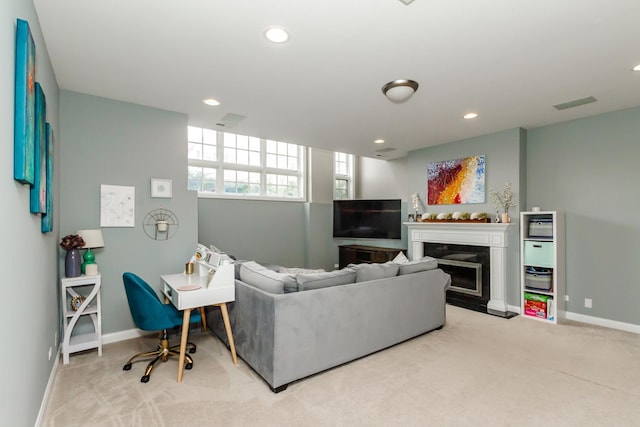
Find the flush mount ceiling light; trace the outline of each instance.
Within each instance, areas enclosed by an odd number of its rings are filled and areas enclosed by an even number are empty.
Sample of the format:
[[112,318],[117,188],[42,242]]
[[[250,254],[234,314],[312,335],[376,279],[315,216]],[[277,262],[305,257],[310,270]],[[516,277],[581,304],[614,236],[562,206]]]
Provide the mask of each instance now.
[[473,119],[478,117],[478,114],[476,113],[470,112],[472,113],[468,113],[463,116],[464,119]]
[[382,91],[389,100],[395,103],[402,103],[407,101],[418,89],[419,85],[416,81],[410,80],[405,80],[401,79],[399,80],[395,80],[387,83],[382,87]]
[[204,103],[207,105],[212,106],[216,106],[220,105],[220,102],[212,98],[206,98],[208,99],[204,99],[203,102]]
[[264,35],[268,40],[274,43],[278,43],[278,44],[287,42],[289,38],[289,34],[284,28],[280,27],[270,27],[264,31]]

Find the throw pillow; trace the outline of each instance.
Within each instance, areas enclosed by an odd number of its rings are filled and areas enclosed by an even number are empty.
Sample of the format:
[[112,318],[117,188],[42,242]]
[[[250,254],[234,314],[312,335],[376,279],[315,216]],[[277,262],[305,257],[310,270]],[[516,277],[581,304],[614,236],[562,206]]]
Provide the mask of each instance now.
[[391,261],[397,264],[405,264],[409,262],[409,260],[403,252],[402,251],[398,253],[398,255]]
[[347,267],[342,269],[329,272],[309,274],[301,274],[296,277],[298,285],[298,290],[301,291],[309,290],[354,283],[356,278],[356,272],[353,268]]
[[361,282],[397,276],[400,265],[391,261],[381,264],[376,263],[370,264],[351,264],[347,266],[356,269],[356,282]]
[[243,262],[240,268],[240,279],[246,283],[270,293],[279,294],[297,291],[297,283],[292,275],[278,273],[267,268],[253,261]]
[[418,260],[408,262],[399,266],[399,275],[410,274],[422,271],[430,270],[438,268],[438,264],[436,259],[428,256],[426,256]]

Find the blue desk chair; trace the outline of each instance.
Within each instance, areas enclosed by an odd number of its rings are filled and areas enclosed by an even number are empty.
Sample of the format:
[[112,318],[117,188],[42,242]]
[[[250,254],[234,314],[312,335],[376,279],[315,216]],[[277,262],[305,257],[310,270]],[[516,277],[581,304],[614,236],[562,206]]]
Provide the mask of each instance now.
[[[132,273],[126,272],[122,276],[130,310],[136,327],[146,331],[160,331],[158,350],[136,354],[123,366],[123,370],[130,370],[132,363],[143,359],[154,358],[147,366],[144,374],[141,378],[141,382],[145,383],[149,381],[151,372],[155,364],[159,360],[166,362],[170,356],[179,356],[179,345],[169,347],[168,343],[167,330],[182,325],[183,321],[182,312],[177,310],[172,304],[163,304],[156,293],[143,279]],[[191,315],[190,323],[201,323],[201,314],[194,310]],[[193,359],[187,354],[185,358],[185,369],[191,369],[193,365]],[[192,343],[188,343],[189,353],[196,353],[196,346]]]

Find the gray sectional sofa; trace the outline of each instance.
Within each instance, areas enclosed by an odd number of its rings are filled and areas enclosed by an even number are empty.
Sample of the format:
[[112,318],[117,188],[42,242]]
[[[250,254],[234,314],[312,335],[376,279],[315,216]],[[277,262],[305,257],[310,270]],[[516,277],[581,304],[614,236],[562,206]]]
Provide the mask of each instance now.
[[[445,324],[445,294],[450,284],[450,276],[438,268],[435,260],[426,258],[419,261],[396,263],[351,265],[344,269],[326,273],[291,274],[268,269],[254,262],[246,262],[237,266],[235,302],[228,304],[229,313],[237,354],[263,378],[274,392],[282,391],[292,382],[364,356],[441,327]],[[218,308],[211,307],[207,316],[209,327],[228,346],[225,329]]]

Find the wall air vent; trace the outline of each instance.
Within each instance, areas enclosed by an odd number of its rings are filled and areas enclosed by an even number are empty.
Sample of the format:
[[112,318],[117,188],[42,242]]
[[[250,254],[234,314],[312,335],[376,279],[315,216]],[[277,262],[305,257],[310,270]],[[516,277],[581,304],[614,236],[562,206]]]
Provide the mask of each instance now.
[[592,96],[588,96],[590,97],[586,97],[566,102],[554,105],[552,106],[558,110],[563,110],[576,107],[587,104],[596,102],[597,100]]
[[240,122],[247,118],[245,116],[233,113],[226,113],[222,118],[216,125],[232,129],[236,129]]

